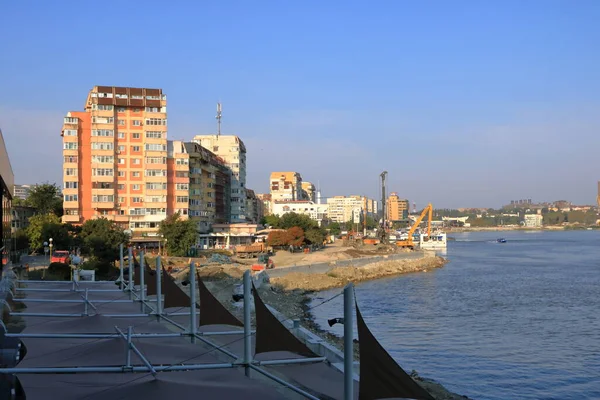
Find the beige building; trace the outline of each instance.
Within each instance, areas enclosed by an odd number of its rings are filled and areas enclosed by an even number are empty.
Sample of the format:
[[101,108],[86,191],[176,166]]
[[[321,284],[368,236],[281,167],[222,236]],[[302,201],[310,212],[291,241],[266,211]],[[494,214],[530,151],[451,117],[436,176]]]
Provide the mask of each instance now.
[[272,208],[272,199],[271,194],[256,194],[257,199],[262,202],[262,208],[263,216],[270,215],[273,213]]
[[378,205],[376,200],[370,199],[365,196],[359,196],[353,195],[351,196],[335,196],[327,199],[328,211],[328,218],[334,222],[343,223],[350,221],[355,221],[360,214],[362,216],[366,208],[367,215],[374,218],[377,218]]
[[409,200],[405,199],[401,199],[396,192],[392,192],[389,196],[386,201],[386,205],[387,221],[397,221],[405,219],[408,217],[410,206]]
[[67,113],[62,126],[63,154],[63,181],[64,211],[63,222],[80,224],[87,220],[102,217],[112,220],[124,227],[134,229],[134,235],[157,235],[158,225],[167,215],[167,99],[161,89],[95,86],[88,94],[83,111],[74,111]]
[[192,141],[199,144],[213,153],[224,161],[231,171],[230,203],[230,219],[232,223],[241,223],[247,221],[246,202],[246,149],[244,143],[238,136],[230,135],[196,135]]
[[270,178],[270,192],[272,201],[295,201],[303,199],[302,178],[299,172],[272,172]]
[[293,212],[299,214],[307,215],[313,220],[317,221],[320,225],[322,221],[328,217],[328,204],[317,204],[311,201],[305,200],[300,200],[298,201],[275,201],[273,204],[273,214],[282,217],[284,214]]
[[198,222],[198,232],[203,233],[209,232],[214,224],[229,223],[230,207],[231,173],[224,160],[199,144],[194,142],[186,142],[184,145],[189,156],[189,182],[189,218]]
[[302,187],[303,199],[306,200],[314,202],[318,201],[317,200],[317,193],[314,185],[310,182],[306,181],[302,181],[301,186]]
[[524,217],[524,225],[525,227],[534,228],[541,228],[543,223],[543,216],[540,214],[525,214]]

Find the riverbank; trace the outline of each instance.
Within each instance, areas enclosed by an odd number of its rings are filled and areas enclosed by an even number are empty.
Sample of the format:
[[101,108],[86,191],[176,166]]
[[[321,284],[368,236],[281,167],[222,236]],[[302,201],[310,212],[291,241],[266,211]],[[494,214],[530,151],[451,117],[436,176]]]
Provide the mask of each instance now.
[[[431,256],[413,260],[380,261],[363,267],[337,267],[324,274],[307,274],[291,272],[287,276],[272,279],[258,288],[258,292],[264,302],[275,309],[289,320],[298,319],[301,325],[333,345],[341,351],[343,350],[343,339],[329,332],[322,330],[315,321],[311,308],[318,307],[321,303],[311,306],[312,295],[318,291],[345,286],[349,282],[359,283],[365,281],[400,275],[406,273],[419,273],[442,267],[447,261],[440,257]],[[240,268],[214,267],[206,267],[199,270],[201,277],[213,295],[235,315],[239,318],[243,319],[242,303],[233,303],[232,298],[232,292],[235,285],[240,283],[244,270]],[[421,377],[416,371],[411,371],[411,376],[430,392],[435,399],[452,400],[467,399],[467,397],[451,393],[441,385],[433,380]],[[355,340],[355,359],[359,361],[358,345]]]

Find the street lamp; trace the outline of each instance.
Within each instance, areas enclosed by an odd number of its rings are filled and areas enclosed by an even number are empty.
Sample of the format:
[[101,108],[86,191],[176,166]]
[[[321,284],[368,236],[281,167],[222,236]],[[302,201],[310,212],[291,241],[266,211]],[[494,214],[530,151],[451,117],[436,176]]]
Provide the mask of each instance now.
[[49,255],[50,261],[51,261],[53,245],[53,239],[51,238],[49,238]]
[[47,260],[48,250],[49,252],[48,242],[45,241],[43,244],[44,248],[45,261]]

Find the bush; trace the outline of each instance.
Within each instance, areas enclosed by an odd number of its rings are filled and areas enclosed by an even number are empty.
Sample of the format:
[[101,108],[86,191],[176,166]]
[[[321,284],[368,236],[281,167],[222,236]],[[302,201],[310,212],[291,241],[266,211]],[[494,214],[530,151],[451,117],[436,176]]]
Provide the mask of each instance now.
[[61,280],[71,280],[71,273],[72,269],[71,269],[70,265],[63,263],[55,262],[50,264],[47,270],[49,274],[50,274],[54,276],[61,277],[60,281]]
[[92,270],[96,271],[96,276],[101,277],[106,277],[114,275],[116,269],[113,264],[102,260],[95,259],[91,259],[81,264],[80,269],[85,270]]

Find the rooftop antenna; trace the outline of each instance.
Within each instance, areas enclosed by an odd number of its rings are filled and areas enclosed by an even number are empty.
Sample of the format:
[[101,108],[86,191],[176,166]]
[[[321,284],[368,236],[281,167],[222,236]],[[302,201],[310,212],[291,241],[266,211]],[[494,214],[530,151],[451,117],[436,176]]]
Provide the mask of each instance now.
[[217,113],[216,117],[218,125],[218,136],[222,135],[221,134],[221,125],[222,111],[222,107],[220,102],[218,102],[217,105]]

